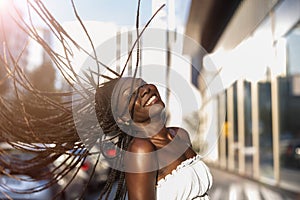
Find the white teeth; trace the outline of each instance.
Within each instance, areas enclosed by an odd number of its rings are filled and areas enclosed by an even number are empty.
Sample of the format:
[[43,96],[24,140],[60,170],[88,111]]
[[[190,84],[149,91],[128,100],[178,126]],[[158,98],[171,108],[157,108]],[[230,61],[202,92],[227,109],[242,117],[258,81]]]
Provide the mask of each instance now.
[[146,106],[150,105],[152,102],[153,101],[156,99],[156,95],[155,97],[154,95],[147,101]]

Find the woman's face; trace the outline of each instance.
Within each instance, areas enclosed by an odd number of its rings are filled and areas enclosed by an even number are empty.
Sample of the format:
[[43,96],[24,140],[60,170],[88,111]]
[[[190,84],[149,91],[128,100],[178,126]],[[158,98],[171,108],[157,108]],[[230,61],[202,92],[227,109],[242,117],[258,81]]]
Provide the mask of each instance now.
[[150,119],[156,117],[160,117],[160,115],[165,106],[161,99],[161,98],[157,89],[155,85],[151,84],[145,84],[141,86],[133,93],[133,94],[130,100],[129,107],[129,112],[134,122],[138,122],[143,123],[143,122],[148,123],[152,120]]
[[136,78],[137,79],[131,78],[121,78],[117,84],[114,90],[113,94],[113,98],[112,109],[116,109],[116,113],[124,122],[127,121],[132,120],[137,123],[149,123],[153,117],[160,115],[165,106],[161,99],[158,91],[155,85],[151,84],[147,84],[144,80]]

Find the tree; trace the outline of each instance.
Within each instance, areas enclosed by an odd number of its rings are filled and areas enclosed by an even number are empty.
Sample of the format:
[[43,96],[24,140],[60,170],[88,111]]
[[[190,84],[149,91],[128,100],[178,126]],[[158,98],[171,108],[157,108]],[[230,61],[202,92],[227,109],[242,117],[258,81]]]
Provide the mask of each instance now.
[[[45,61],[40,66],[30,73],[28,75],[30,82],[35,89],[34,91],[28,91],[24,96],[23,102],[25,106],[26,112],[33,116],[41,119],[53,116],[57,113],[57,110],[53,107],[49,101],[59,102],[61,100],[54,95],[56,91],[55,87],[56,73],[55,69],[50,61]],[[48,98],[48,101],[41,100],[40,94],[46,98]]]
[[29,75],[31,82],[34,86],[37,89],[43,92],[55,92],[55,88],[56,72],[51,62],[52,61],[48,61],[44,62],[37,68],[32,72]]

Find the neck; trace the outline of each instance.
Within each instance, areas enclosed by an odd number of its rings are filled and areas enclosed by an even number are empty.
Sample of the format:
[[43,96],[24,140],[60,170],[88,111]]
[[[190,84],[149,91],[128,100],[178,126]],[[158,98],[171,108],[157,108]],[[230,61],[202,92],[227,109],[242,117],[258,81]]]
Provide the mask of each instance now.
[[151,121],[151,123],[142,124],[136,123],[134,127],[134,131],[136,132],[137,137],[147,138],[162,137],[168,132],[167,127],[166,129],[165,123],[160,120],[158,121]]

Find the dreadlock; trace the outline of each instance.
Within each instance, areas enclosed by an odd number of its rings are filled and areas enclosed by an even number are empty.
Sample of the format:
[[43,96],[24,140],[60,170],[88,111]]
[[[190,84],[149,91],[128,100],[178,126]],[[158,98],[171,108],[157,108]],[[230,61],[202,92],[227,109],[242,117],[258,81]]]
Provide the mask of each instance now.
[[112,92],[119,79],[117,78],[104,83],[99,86],[96,91],[95,98],[95,105],[96,115],[99,122],[100,126],[103,130],[104,135],[117,135],[117,139],[116,146],[121,150],[120,154],[113,159],[112,163],[112,167],[106,184],[101,192],[100,199],[104,198],[109,199],[113,184],[117,182],[117,189],[114,199],[125,199],[126,195],[125,172],[118,170],[116,166],[121,166],[124,158],[124,153],[127,149],[129,144],[132,139],[132,137],[121,130],[117,124],[114,118],[113,113],[111,109],[111,102]]
[[[29,38],[38,43],[55,68],[59,71],[68,88],[73,91],[45,91],[41,90],[33,84],[24,71],[24,63],[20,62],[20,58],[26,57],[27,42],[17,56],[13,54],[8,44],[4,28],[0,29],[0,34],[4,39],[0,39],[0,93],[6,80],[11,80],[12,86],[11,93],[12,97],[0,95],[0,141],[8,143],[13,148],[37,154],[34,158],[25,161],[10,156],[10,163],[7,162],[7,152],[0,146],[0,174],[6,174],[12,177],[10,173],[30,174],[35,175],[42,179],[51,177],[49,182],[44,185],[38,186],[22,193],[34,193],[50,187],[71,173],[71,177],[54,198],[62,194],[75,178],[86,158],[91,155],[88,148],[93,145],[99,135],[91,133],[98,132],[93,123],[86,123],[89,127],[84,129],[89,141],[81,139],[76,124],[84,124],[85,120],[73,118],[74,110],[72,97],[76,96],[76,107],[80,107],[80,114],[89,114],[94,106],[94,102],[86,104],[86,100],[93,96],[93,89],[97,87],[95,98],[95,108],[98,121],[106,136],[115,135],[116,140],[115,144],[121,151],[119,155],[112,160],[112,168],[100,198],[104,197],[108,199],[112,189],[112,185],[117,181],[117,190],[114,199],[124,199],[126,195],[125,174],[122,170],[115,170],[123,163],[124,153],[133,137],[121,131],[114,119],[111,109],[111,97],[114,86],[124,73],[134,49],[137,45],[138,52],[134,79],[136,76],[140,55],[139,41],[143,33],[154,17],[164,5],[157,10],[141,31],[138,30],[140,0],[138,1],[137,22],[137,38],[132,46],[121,74],[119,74],[98,59],[92,40],[84,24],[78,14],[74,2],[70,0],[76,17],[89,41],[93,50],[92,54],[75,41],[72,35],[68,33],[47,8],[41,0],[27,0],[28,15],[29,21],[19,12],[13,17],[13,21],[20,30]],[[95,61],[97,65],[97,71],[90,70],[89,73],[80,74],[75,72],[71,59],[74,55],[73,48],[81,51],[87,56]],[[43,23],[58,45],[63,50],[60,54],[42,35],[34,24],[31,12],[35,13]],[[100,73],[100,66],[119,78],[115,79],[109,76]],[[54,161],[63,156],[63,161],[57,166],[52,166]],[[39,173],[43,167],[51,167],[46,174]],[[99,82],[102,78],[108,81],[99,86]],[[87,183],[81,193],[81,199],[86,189]],[[99,156],[94,165],[94,170],[99,160]],[[41,146],[35,144],[43,144]]]

